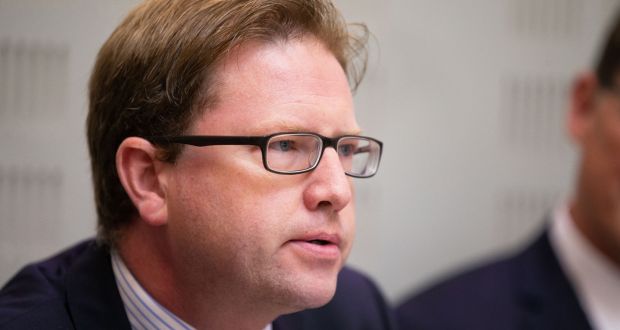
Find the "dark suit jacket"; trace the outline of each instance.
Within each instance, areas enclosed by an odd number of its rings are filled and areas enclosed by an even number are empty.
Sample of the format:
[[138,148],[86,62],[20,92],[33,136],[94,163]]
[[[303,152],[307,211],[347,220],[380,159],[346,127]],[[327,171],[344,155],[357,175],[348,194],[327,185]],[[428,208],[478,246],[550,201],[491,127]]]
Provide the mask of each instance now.
[[549,242],[546,230],[539,238],[518,254],[473,269],[434,286],[407,300],[397,308],[397,319],[402,329],[474,329],[478,330],[491,329],[587,329],[591,328],[572,287],[562,270]]
[[[0,329],[130,329],[130,325],[117,289],[107,249],[99,247],[92,241],[86,241],[63,252],[45,261],[27,266],[8,282],[0,292]],[[346,267],[339,274],[337,290],[334,299],[324,307],[283,316],[275,320],[273,324],[274,330],[299,329],[393,329],[393,318],[391,312],[377,288],[369,279]]]

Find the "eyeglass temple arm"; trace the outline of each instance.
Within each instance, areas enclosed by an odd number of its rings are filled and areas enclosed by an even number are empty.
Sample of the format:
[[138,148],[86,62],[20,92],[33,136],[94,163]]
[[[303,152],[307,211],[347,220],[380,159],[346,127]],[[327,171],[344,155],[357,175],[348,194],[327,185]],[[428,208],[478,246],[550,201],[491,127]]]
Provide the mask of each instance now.
[[154,136],[150,137],[144,137],[149,141],[156,144],[163,144],[178,143],[196,146],[223,145],[255,145],[260,146],[264,139],[264,137],[242,136],[176,136],[172,137],[160,136]]

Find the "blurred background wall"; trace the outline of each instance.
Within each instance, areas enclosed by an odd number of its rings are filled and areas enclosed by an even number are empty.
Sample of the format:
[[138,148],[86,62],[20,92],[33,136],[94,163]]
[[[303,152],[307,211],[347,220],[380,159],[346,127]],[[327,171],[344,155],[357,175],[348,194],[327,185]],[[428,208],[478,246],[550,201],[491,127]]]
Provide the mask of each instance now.
[[[544,224],[544,214],[563,198],[570,195],[576,155],[563,130],[567,93],[574,75],[589,68],[605,27],[618,4],[618,0],[335,0],[348,21],[365,22],[371,30],[369,70],[355,97],[358,119],[367,134],[384,140],[385,148],[380,174],[369,180],[357,180],[358,235],[350,263],[373,276],[393,303],[404,295],[469,264],[523,244]],[[98,49],[136,0],[0,0],[0,284],[9,279],[24,263],[44,257],[95,232],[95,218],[84,129],[87,106],[87,81]]]

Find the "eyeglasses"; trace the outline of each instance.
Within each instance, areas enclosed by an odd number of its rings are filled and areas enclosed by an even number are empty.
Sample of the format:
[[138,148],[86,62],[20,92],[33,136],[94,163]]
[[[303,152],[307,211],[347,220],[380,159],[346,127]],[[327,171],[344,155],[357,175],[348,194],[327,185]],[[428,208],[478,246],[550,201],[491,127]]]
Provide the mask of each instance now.
[[286,132],[262,136],[166,136],[144,137],[152,143],[160,145],[175,143],[197,146],[222,145],[253,145],[261,147],[263,164],[267,170],[274,173],[291,175],[309,172],[316,168],[321,159],[326,147],[333,147],[336,151],[346,174],[353,177],[364,178],[370,177],[376,174],[382,153],[382,142],[373,138],[353,135],[346,135],[333,138],[329,138],[318,134],[305,132]]

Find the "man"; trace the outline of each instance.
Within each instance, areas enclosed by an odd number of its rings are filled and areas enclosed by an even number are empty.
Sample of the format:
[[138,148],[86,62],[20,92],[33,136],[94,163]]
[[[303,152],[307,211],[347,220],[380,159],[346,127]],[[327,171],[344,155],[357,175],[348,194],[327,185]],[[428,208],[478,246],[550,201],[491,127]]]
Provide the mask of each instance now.
[[352,63],[366,36],[354,39],[333,4],[323,0],[150,0],[136,7],[106,41],[99,53],[90,82],[90,105],[87,127],[98,215],[98,244],[89,240],[41,263],[30,265],[17,274],[0,292],[0,328],[157,329],[390,329],[390,312],[376,287],[365,277],[343,266],[350,251],[354,234],[353,177],[368,178],[376,173],[383,145],[375,139],[359,136],[347,74],[355,87],[360,78]]
[[580,164],[574,197],[568,202],[558,207],[551,217],[549,227],[530,245],[513,256],[484,265],[436,285],[405,301],[397,311],[402,329],[620,329],[620,74],[620,15],[615,22],[602,53],[595,74],[585,74],[577,78],[571,90],[570,109],[567,122],[569,131],[580,151]]

